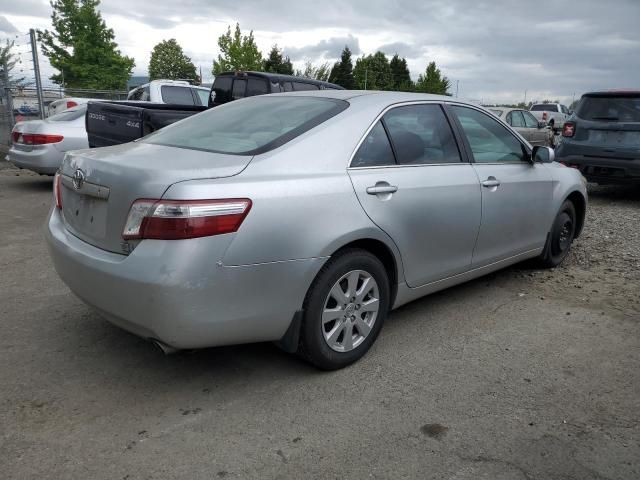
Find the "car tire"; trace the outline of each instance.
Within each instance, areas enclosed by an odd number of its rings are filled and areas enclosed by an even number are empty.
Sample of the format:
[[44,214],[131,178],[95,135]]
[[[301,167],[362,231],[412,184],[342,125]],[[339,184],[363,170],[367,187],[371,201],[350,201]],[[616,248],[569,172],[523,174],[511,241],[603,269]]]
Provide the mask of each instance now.
[[569,253],[570,248],[575,236],[577,226],[576,217],[576,211],[572,202],[567,199],[563,204],[555,218],[542,254],[538,259],[538,264],[544,268],[553,268],[561,264]]
[[364,356],[376,339],[388,314],[390,303],[390,288],[389,279],[384,266],[379,259],[367,251],[359,249],[346,249],[331,258],[317,275],[309,290],[303,306],[304,315],[302,321],[298,354],[317,367],[324,370],[335,370],[350,365]]

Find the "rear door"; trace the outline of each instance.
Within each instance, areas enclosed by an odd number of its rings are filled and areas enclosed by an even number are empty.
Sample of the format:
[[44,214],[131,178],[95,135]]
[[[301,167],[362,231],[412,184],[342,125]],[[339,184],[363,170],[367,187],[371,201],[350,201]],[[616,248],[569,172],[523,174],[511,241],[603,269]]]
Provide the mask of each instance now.
[[406,281],[409,286],[416,287],[469,270],[480,221],[481,195],[478,179],[471,165],[463,161],[449,123],[441,105],[433,103],[398,106],[390,109],[377,121],[363,140],[350,165],[349,174],[360,202],[369,217],[392,238],[401,253]]
[[550,226],[552,194],[551,176],[545,165],[530,162],[528,149],[516,136],[491,116],[477,109],[466,106],[453,106],[452,110],[455,114],[464,133],[467,148],[471,153],[474,161],[473,165],[482,186],[482,220],[478,237],[473,256],[473,267],[481,267],[509,257],[542,247],[545,243]]

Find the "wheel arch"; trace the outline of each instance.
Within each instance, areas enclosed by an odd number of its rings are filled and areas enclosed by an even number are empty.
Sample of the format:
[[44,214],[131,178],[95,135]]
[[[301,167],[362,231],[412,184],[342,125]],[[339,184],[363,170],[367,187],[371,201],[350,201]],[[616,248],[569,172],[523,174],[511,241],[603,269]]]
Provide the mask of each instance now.
[[575,238],[579,237],[581,233],[583,228],[586,215],[586,211],[587,201],[583,194],[580,191],[574,190],[565,198],[565,201],[571,201],[576,211],[576,224],[577,222]]

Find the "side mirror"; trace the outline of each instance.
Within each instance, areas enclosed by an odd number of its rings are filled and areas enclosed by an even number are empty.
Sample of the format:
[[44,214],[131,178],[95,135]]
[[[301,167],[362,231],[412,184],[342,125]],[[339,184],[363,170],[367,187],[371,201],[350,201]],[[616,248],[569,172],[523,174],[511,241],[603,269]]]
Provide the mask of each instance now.
[[543,146],[534,146],[532,152],[531,156],[534,163],[549,163],[553,162],[555,158],[555,154],[553,149],[549,147]]
[[538,127],[539,129],[546,128],[547,126],[547,122],[541,121],[538,122]]

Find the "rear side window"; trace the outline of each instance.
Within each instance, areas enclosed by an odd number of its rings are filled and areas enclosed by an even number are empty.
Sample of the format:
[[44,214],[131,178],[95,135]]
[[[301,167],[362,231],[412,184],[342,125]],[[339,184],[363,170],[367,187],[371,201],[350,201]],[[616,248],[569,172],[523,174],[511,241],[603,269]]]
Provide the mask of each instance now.
[[173,86],[168,86],[166,85],[161,87],[161,92],[162,98],[164,103],[171,104],[190,105],[194,105],[194,100],[193,96],[191,92],[191,88],[187,87]]
[[388,137],[382,124],[379,120],[371,130],[360,146],[351,163],[351,167],[368,167],[390,165],[395,165],[395,159]]
[[292,82],[294,91],[306,91],[319,90],[319,88],[317,85],[301,82]]
[[232,100],[235,100],[246,97],[245,96],[247,81],[246,79],[240,79],[236,78],[233,83],[232,96]]
[[394,108],[384,115],[383,119],[391,140],[396,156],[398,164],[427,164],[458,163],[462,160],[450,126],[442,109],[439,105],[411,105]]
[[231,101],[231,90],[233,78],[228,76],[223,77],[217,77],[214,82],[213,87],[214,99],[216,103],[225,103]]
[[525,122],[521,111],[511,111],[507,116],[507,123],[513,127],[516,128],[524,128],[525,126]]
[[143,94],[142,88],[137,88],[133,90],[128,94],[128,100],[133,100],[137,101],[142,99],[142,92]]
[[207,90],[194,88],[193,91],[202,106],[208,106],[209,91]]
[[285,92],[288,92],[293,91],[293,86],[291,82],[283,82],[282,86],[283,86]]
[[261,95],[269,93],[269,86],[266,80],[261,78],[249,77],[247,84],[246,96],[248,97],[250,96]]
[[87,104],[83,105],[66,110],[61,113],[52,116],[47,119],[49,121],[53,121],[57,122],[62,121],[70,121],[78,119],[85,116],[87,108]]
[[348,102],[326,98],[302,97],[279,97],[257,96],[236,102],[230,102],[168,126],[144,138],[141,142],[212,152],[243,155],[256,155],[275,149],[348,108]]
[[576,113],[578,117],[586,120],[601,121],[640,122],[640,96],[630,96],[628,97],[618,96],[616,97],[583,97],[578,106]]

